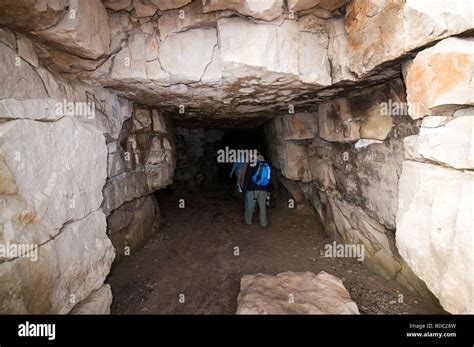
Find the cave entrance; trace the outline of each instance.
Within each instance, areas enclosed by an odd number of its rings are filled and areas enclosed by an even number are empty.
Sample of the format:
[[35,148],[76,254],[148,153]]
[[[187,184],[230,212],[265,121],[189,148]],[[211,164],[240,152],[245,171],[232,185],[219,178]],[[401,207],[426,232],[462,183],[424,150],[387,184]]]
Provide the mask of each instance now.
[[[438,312],[432,304],[393,281],[387,281],[371,273],[355,258],[330,258],[323,256],[325,248],[333,242],[324,229],[314,211],[290,208],[288,202],[291,197],[278,170],[272,170],[272,177],[275,187],[272,197],[274,203],[267,209],[269,224],[267,229],[261,228],[258,222],[258,213],[254,214],[252,226],[243,223],[243,209],[242,198],[235,193],[235,178],[229,178],[232,163],[217,163],[218,149],[259,149],[265,155],[272,148],[266,148],[265,133],[261,127],[249,129],[235,128],[218,129],[175,126],[174,131],[177,160],[174,183],[166,189],[154,193],[160,209],[158,218],[159,230],[141,249],[136,250],[116,264],[109,279],[114,295],[112,313],[207,314],[232,314],[236,312],[241,279],[244,275],[262,273],[274,275],[288,271],[317,273],[324,271],[341,278],[362,313],[415,313]],[[389,300],[396,300],[396,294],[403,294],[404,302],[397,305],[388,305]]]

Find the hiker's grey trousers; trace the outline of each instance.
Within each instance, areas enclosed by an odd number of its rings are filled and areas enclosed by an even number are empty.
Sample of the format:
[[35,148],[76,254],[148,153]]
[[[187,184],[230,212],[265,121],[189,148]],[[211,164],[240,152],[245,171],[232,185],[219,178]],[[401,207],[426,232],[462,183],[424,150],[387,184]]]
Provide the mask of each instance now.
[[245,221],[248,225],[252,224],[252,218],[257,202],[259,207],[259,212],[260,224],[263,228],[267,226],[266,205],[266,200],[267,192],[262,190],[256,190],[246,192],[247,205],[245,211]]

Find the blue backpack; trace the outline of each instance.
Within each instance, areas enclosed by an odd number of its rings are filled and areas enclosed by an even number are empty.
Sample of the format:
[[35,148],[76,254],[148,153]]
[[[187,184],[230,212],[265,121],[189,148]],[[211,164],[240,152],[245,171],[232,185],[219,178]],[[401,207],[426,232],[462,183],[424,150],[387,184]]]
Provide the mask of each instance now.
[[260,162],[256,173],[252,176],[252,180],[256,185],[260,186],[264,186],[268,185],[270,178],[270,170],[271,172],[269,165],[265,162]]

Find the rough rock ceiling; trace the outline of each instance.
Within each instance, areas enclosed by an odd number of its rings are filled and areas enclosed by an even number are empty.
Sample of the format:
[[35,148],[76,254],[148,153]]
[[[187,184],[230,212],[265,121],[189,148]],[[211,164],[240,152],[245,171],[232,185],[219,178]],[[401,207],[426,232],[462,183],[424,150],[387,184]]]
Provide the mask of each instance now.
[[[402,16],[423,16],[426,9],[400,0],[383,6],[367,1],[329,0],[182,0],[176,1],[154,0],[112,0],[83,2],[76,0],[45,1],[47,5],[35,3],[31,0],[21,0],[15,5],[1,4],[0,22],[12,26],[34,38],[35,48],[42,63],[69,79],[86,81],[112,88],[125,98],[158,108],[173,118],[182,122],[235,126],[258,125],[293,108],[295,112],[315,110],[322,100],[356,92],[360,89],[400,76],[399,60],[421,45],[416,36],[419,30],[440,38],[450,32],[434,21],[421,21],[421,29],[403,26]],[[397,35],[405,37],[407,29],[415,40],[398,46]],[[395,14],[393,21],[380,26],[387,17],[378,14],[388,12]],[[464,24],[451,30],[451,34],[466,31]],[[388,28],[390,32],[375,32],[374,28]],[[374,44],[361,46],[362,39]],[[14,24],[9,18],[19,18]]]
[[[204,107],[185,107],[186,113],[179,113],[179,106],[171,105],[167,106],[163,106],[163,99],[158,104],[163,113],[170,117],[181,126],[188,127],[193,127],[197,126],[210,127],[230,128],[235,127],[245,128],[249,127],[254,128],[262,125],[278,116],[291,113],[308,112],[316,112],[320,103],[326,100],[336,97],[346,97],[356,95],[370,87],[383,84],[391,84],[395,81],[399,81],[401,75],[400,68],[400,62],[397,62],[381,73],[375,73],[370,77],[359,83],[349,82],[342,82],[335,85],[320,89],[314,90],[309,90],[299,95],[288,98],[288,101],[275,103],[265,102],[259,102],[258,95],[255,95],[253,100],[250,100],[242,105],[248,109],[245,112],[232,109],[231,106],[223,104],[222,101],[213,99],[214,104],[210,104],[208,108]],[[238,95],[234,101],[239,102]],[[139,100],[145,104],[148,102]],[[248,99],[253,97],[249,94]],[[275,95],[279,94],[277,89]]]
[[[201,1],[195,1],[187,6],[155,15],[149,20],[132,23],[133,17],[128,13],[119,12],[109,13],[112,33],[117,33],[118,38],[112,34],[112,42],[121,42],[120,48],[116,48],[117,54],[104,63],[104,67],[93,75],[103,84],[114,88],[124,96],[138,102],[160,107],[163,112],[182,122],[212,124],[218,123],[222,126],[255,126],[292,108],[296,111],[316,108],[319,101],[345,92],[359,81],[344,65],[345,42],[342,35],[344,31],[343,11],[337,9],[347,1],[335,1],[328,10],[317,5],[318,1],[313,1],[311,11],[297,15],[284,9],[282,1],[267,1],[268,10],[255,11],[237,6],[246,2],[206,1],[204,7]],[[368,84],[398,75],[397,69],[364,78]],[[131,58],[129,67],[122,63]]]

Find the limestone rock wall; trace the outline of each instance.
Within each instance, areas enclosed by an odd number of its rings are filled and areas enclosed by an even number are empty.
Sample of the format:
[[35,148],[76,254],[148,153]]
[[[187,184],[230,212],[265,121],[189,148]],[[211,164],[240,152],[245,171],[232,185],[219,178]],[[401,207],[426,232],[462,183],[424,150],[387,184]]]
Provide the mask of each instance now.
[[410,109],[408,114],[415,119],[422,118],[419,134],[405,138],[405,155],[399,185],[396,241],[400,253],[417,275],[424,280],[430,289],[439,299],[445,309],[454,313],[474,313],[474,225],[473,221],[474,191],[474,111],[473,105],[474,86],[473,81],[474,43],[473,39],[448,38],[424,50],[404,66],[404,75]]
[[[374,87],[355,97],[335,99],[321,104],[317,113],[297,114],[287,114],[276,119],[265,127],[268,153],[271,164],[277,168],[286,179],[290,179],[298,185],[300,189],[291,189],[295,192],[302,191],[306,201],[311,204],[321,219],[326,230],[334,240],[343,243],[364,245],[365,253],[364,263],[369,269],[385,278],[395,280],[425,296],[431,296],[424,283],[418,279],[398,253],[395,244],[395,236],[398,194],[398,181],[402,170],[403,152],[403,138],[418,132],[415,122],[405,114],[394,116],[382,112],[389,102],[405,102],[405,95],[401,80],[394,80],[389,83]],[[298,192],[294,198],[304,204]]]
[[[319,105],[319,111],[313,114],[313,124],[319,123],[315,136],[301,139],[297,130],[282,125],[298,119],[301,115],[285,115],[265,127],[272,164],[279,169],[284,177],[296,181],[323,221],[327,232],[338,242],[365,244],[366,265],[375,272],[387,278],[391,278],[425,295],[434,294],[447,311],[455,313],[473,313],[473,278],[474,247],[472,210],[473,202],[473,99],[472,69],[474,48],[472,39],[451,37],[423,50],[402,66],[406,97],[401,81],[395,80],[388,84],[366,90],[361,96],[333,99]],[[296,134],[288,137],[288,132]]]
[[115,263],[132,254],[141,247],[152,237],[158,232],[160,221],[160,212],[158,204],[153,194],[149,194],[124,203],[110,214],[107,219],[107,229],[109,237],[116,250],[116,254]]
[[[0,313],[108,313],[111,300],[110,288],[104,282],[115,256],[115,249],[108,236],[106,215],[126,201],[145,195],[169,183],[172,176],[172,141],[166,141],[167,126],[166,119],[157,113],[149,111],[149,120],[144,116],[140,118],[131,102],[120,98],[113,92],[99,85],[65,79],[41,65],[31,40],[27,36],[2,28],[0,32],[0,53],[2,60],[0,75],[5,82],[0,88],[0,243],[2,247],[0,262]],[[147,190],[129,197],[123,185],[111,191],[106,189],[131,171],[144,171]],[[131,154],[122,168],[115,160],[119,138]],[[146,155],[137,152],[146,147]],[[12,249],[21,250],[12,254]]]
[[176,163],[175,154],[174,138],[170,120],[155,109],[151,109],[142,105],[134,105],[128,110],[130,116],[123,123],[121,130],[107,143],[108,153],[108,163],[107,180],[103,190],[104,199],[102,204],[102,208],[107,217],[107,232],[117,252],[115,262],[119,262],[124,256],[128,256],[141,247],[158,231],[159,227],[160,216],[158,204],[153,195],[154,191],[164,188],[172,183]]
[[172,183],[175,161],[174,139],[171,125],[166,117],[162,116],[157,110],[139,105],[135,105],[130,118],[125,121],[117,138],[108,143],[109,154],[108,179],[104,189],[104,197],[103,208],[106,215],[126,202],[151,193],[156,190],[163,188]]
[[[7,82],[1,86],[1,165],[2,207],[0,237],[2,246],[24,244],[37,246],[37,259],[14,256],[2,256],[0,267],[0,311],[4,313],[67,313],[79,302],[87,298],[92,291],[101,287],[114,257],[114,250],[106,234],[105,216],[100,207],[102,200],[102,188],[105,182],[107,167],[107,153],[106,140],[100,127],[100,118],[83,121],[78,117],[63,116],[54,106],[63,99],[78,100],[87,87],[77,85],[72,86],[39,65],[31,42],[21,35],[19,41],[11,31],[3,29],[2,34],[7,38],[0,43],[2,59],[1,76],[5,76]],[[85,267],[95,271],[84,271]]]

